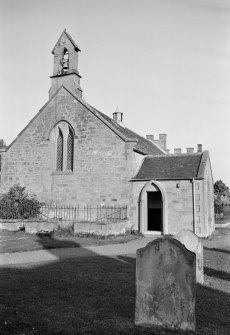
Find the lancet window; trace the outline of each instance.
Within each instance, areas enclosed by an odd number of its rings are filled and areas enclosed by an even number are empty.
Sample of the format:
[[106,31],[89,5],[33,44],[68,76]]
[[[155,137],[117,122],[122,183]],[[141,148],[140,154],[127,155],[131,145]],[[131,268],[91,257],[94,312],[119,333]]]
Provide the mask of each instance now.
[[71,127],[67,122],[63,121],[60,121],[54,128],[51,134],[51,139],[52,153],[51,151],[52,159],[52,170],[59,172],[69,171],[73,171],[74,151],[74,135]]

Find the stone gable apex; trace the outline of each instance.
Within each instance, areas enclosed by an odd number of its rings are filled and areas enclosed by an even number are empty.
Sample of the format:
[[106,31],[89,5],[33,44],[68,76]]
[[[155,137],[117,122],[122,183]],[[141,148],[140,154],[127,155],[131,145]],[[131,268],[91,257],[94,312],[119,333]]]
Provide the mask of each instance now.
[[[16,140],[20,137],[29,126],[40,114],[53,99],[57,96],[59,92],[63,89],[67,92],[88,110],[96,117],[101,121],[125,142],[133,142],[135,145],[133,150],[139,153],[144,155],[148,154],[149,148],[147,151],[142,148],[143,143],[145,146],[145,142],[150,142],[138,135],[127,128],[123,129],[122,127],[120,132],[118,125],[114,124],[113,120],[106,115],[100,112],[91,106],[83,100],[79,98],[75,95],[67,88],[63,84],[50,98],[45,104],[26,126],[18,135],[12,142],[8,147],[7,150],[11,147]],[[161,153],[165,154],[162,149],[157,148],[157,146],[151,143],[151,149],[159,151],[153,155]]]
[[66,36],[74,47],[76,51],[81,51],[80,49],[75,42],[71,36],[66,30],[67,29],[64,29],[61,35],[55,45],[52,51],[52,53],[53,55],[56,48],[60,43],[60,42],[64,35],[65,36]]
[[138,141],[134,138],[128,138],[126,137],[116,129],[106,120],[98,113],[95,112],[92,108],[92,107],[82,100],[78,98],[70,91],[63,85],[51,96],[51,97],[42,107],[39,111],[29,122],[21,131],[17,136],[11,143],[7,148],[7,150],[13,145],[26,130],[42,112],[58,94],[63,88],[66,91],[75,99],[94,115],[99,119],[106,125],[122,139],[123,141],[128,142],[136,142]]

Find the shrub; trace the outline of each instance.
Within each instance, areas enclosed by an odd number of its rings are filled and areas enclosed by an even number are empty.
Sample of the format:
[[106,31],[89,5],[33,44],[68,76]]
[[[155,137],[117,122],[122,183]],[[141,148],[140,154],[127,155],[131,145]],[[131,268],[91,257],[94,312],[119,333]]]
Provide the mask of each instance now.
[[10,188],[8,192],[4,194],[0,197],[0,219],[27,219],[31,217],[36,217],[38,214],[42,204],[36,199],[34,195],[29,195],[26,191],[24,187],[19,184],[15,184],[14,186]]
[[230,196],[229,187],[221,180],[219,180],[215,182],[214,187],[214,203],[215,213],[218,214],[223,213],[224,207],[230,205]]

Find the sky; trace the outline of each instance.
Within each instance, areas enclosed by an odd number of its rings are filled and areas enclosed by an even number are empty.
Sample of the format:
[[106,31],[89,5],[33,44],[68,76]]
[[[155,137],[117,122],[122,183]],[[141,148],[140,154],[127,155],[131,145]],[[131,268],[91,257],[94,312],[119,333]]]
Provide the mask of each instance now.
[[79,69],[84,98],[88,103],[111,117],[117,106],[124,116],[124,125],[143,136],[151,133],[158,139],[158,134],[167,133],[169,151],[173,153],[174,148],[182,148],[182,152],[186,152],[187,147],[197,148],[197,144],[202,144],[204,150],[209,150],[211,161],[214,181],[221,179],[230,187],[230,0],[64,0],[0,0],[0,135],[9,145],[47,101],[53,69],[53,57],[51,51],[65,27],[81,50],[79,57]]

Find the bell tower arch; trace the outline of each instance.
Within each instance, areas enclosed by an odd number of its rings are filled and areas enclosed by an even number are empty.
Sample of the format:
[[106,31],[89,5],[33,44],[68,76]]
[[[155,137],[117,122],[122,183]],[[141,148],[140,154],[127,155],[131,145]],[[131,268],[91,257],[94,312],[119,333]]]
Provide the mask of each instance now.
[[78,52],[81,51],[77,45],[72,38],[64,28],[62,33],[52,51],[53,56],[54,54],[53,69],[53,74],[51,77],[52,82],[51,83],[51,87],[49,91],[50,98],[54,94],[55,94],[59,87],[63,85],[67,87],[70,91],[78,97],[82,99],[82,90],[80,84],[80,79],[81,77],[78,71]]

